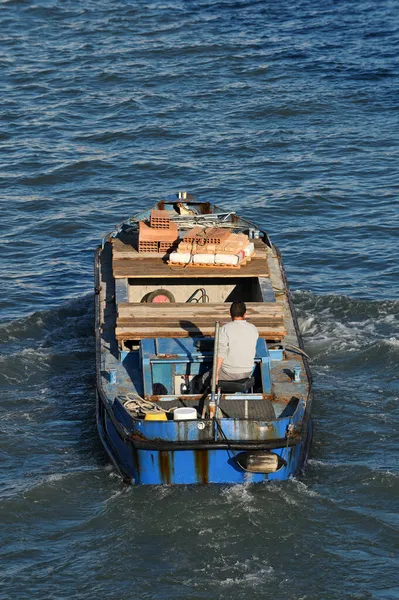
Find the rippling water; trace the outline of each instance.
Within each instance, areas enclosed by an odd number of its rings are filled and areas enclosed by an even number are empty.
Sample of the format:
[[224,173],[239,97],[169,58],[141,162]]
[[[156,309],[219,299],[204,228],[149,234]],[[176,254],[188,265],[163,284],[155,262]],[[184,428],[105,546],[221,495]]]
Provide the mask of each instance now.
[[[5,599],[175,599],[394,600],[398,599],[398,399],[399,319],[397,255],[398,211],[398,141],[399,5],[392,0],[356,1],[155,0],[148,3],[7,0],[0,5],[2,35],[0,117],[1,254],[0,387],[2,398],[0,500],[2,531],[0,585]],[[313,359],[316,399],[314,408],[315,436],[311,459],[303,478],[269,486],[125,488],[106,460],[94,425],[94,359],[92,277],[93,250],[103,235],[117,223],[167,193],[183,188],[259,221],[282,250],[307,349]]]

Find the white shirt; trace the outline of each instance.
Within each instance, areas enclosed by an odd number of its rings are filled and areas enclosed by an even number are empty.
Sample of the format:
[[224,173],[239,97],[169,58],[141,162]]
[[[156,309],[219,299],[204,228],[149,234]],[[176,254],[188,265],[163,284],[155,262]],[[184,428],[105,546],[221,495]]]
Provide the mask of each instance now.
[[219,335],[219,340],[218,357],[223,359],[222,369],[226,372],[234,374],[245,374],[251,372],[253,368],[256,351],[256,346],[259,335],[255,326],[245,320],[234,320],[222,326]]

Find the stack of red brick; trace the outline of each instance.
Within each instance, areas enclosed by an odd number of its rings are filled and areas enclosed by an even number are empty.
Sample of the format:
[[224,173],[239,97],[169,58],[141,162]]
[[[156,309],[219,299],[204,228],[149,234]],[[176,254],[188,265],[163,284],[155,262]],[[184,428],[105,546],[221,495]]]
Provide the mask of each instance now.
[[213,254],[220,253],[232,255],[236,254],[245,248],[248,244],[248,236],[244,234],[234,234],[230,229],[224,228],[210,228],[204,229],[200,227],[195,227],[185,235],[183,241],[179,244],[177,252],[182,253],[190,252],[193,254]]
[[150,226],[143,222],[139,222],[139,252],[160,253],[166,253],[175,248],[178,242],[178,228],[176,224],[171,222],[168,210],[157,210],[153,209],[150,214]]

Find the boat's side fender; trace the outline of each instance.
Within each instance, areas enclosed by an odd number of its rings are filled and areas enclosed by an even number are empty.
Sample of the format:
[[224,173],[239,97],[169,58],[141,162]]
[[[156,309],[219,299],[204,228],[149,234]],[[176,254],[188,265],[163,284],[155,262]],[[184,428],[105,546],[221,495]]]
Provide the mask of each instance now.
[[266,394],[271,393],[272,389],[271,374],[271,369],[270,356],[265,340],[262,338],[258,338],[256,349],[256,360],[260,360],[260,366],[262,382],[263,392]]

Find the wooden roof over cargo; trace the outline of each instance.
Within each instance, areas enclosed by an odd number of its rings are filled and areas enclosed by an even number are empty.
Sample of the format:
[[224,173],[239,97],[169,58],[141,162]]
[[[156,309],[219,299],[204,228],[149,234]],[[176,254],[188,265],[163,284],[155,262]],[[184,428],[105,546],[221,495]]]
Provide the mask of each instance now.
[[[172,211],[159,207],[136,221],[127,229],[112,238],[113,273],[115,278],[152,278],[191,277],[196,278],[223,277],[267,277],[269,274],[266,257],[268,248],[264,241],[249,235],[244,222],[240,225],[235,222],[233,213],[224,213],[221,222],[218,215],[212,214],[207,215],[208,219],[198,214],[180,216]],[[176,215],[180,219],[179,223],[175,223]]]
[[115,278],[125,278],[192,277],[196,278],[223,277],[269,277],[269,271],[266,259],[267,245],[260,239],[254,240],[255,250],[250,262],[233,267],[192,265],[169,265],[162,255],[141,253],[137,252],[137,235],[112,238],[113,254],[113,274]]

